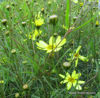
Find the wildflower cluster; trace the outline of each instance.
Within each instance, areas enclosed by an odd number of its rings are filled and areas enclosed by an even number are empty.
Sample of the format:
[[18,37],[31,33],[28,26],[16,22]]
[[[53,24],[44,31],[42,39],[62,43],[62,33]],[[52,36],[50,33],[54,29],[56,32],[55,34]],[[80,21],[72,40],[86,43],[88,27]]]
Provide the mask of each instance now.
[[87,62],[88,60],[88,58],[83,56],[79,54],[79,52],[81,48],[81,46],[79,46],[74,53],[70,53],[71,58],[69,60],[70,62],[75,61],[75,67],[77,67],[79,59],[84,62]]
[[81,73],[76,73],[75,69],[72,74],[71,76],[68,72],[67,72],[65,76],[61,74],[59,74],[60,77],[64,79],[64,80],[59,83],[63,84],[66,83],[67,90],[70,90],[73,85],[77,90],[82,90],[82,86],[81,88],[80,84],[84,84],[86,82],[84,81],[79,80],[79,78],[81,75]]
[[[30,38],[28,39],[34,40],[32,41],[36,40],[37,37],[41,35],[42,31],[41,32],[40,28],[44,23],[44,19],[43,19],[41,14],[39,12],[38,14],[35,18],[34,22],[33,22],[35,26],[35,30],[30,33],[28,37]],[[27,35],[26,34],[26,36],[27,36]]]
[[[75,69],[72,73],[72,75],[70,75],[67,71],[65,76],[61,74],[59,74],[60,77],[64,79],[64,80],[59,83],[63,84],[66,83],[67,90],[70,90],[73,85],[75,88],[75,89],[80,90],[82,90],[81,84],[84,84],[86,82],[84,81],[79,80],[79,79],[81,75],[81,73],[76,73]],[[79,46],[76,50],[75,52],[71,53],[70,54],[71,58],[68,59],[70,63],[67,62],[67,65],[66,64],[65,62],[63,65],[66,66],[68,66],[68,64],[71,64],[71,62],[75,61],[75,67],[77,67],[78,63],[78,61],[79,59],[85,62],[89,61],[88,60],[88,58],[83,56],[79,54],[79,52],[81,48],[81,46]]]

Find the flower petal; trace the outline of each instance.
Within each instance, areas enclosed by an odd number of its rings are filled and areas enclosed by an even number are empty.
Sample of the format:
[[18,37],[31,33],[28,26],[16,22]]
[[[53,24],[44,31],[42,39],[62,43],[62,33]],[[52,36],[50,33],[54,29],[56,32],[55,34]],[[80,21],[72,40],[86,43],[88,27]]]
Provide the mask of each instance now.
[[86,82],[84,81],[79,80],[78,83],[79,84],[84,84]]
[[79,85],[77,85],[76,88],[78,90],[82,90],[82,87]]
[[75,69],[72,74],[72,76],[74,79],[78,79],[81,75],[81,73],[77,73],[77,75]]
[[67,86],[67,90],[71,89],[72,85],[72,84],[73,83],[69,82],[65,85]]
[[68,81],[66,79],[62,81],[59,83],[64,84],[68,82]]
[[70,77],[70,75],[67,71],[66,76],[66,77]]
[[38,47],[39,48],[42,50],[46,50],[46,47],[49,45],[43,41],[38,41],[40,42],[36,42],[36,44]]
[[66,39],[65,38],[57,44],[58,46],[56,47],[61,47],[62,46],[66,43]]
[[51,50],[47,50],[46,54],[47,53],[49,53],[53,51]]
[[52,36],[51,36],[49,40],[49,45],[53,45],[54,43],[55,38]]
[[75,87],[77,83],[76,79],[73,84],[74,88]]
[[76,53],[80,53],[79,52],[81,48],[81,46],[78,46],[77,51],[76,49]]
[[78,63],[78,59],[76,59],[75,62],[75,67],[77,67]]
[[61,40],[61,36],[58,36],[56,40],[56,45],[58,45]]
[[59,47],[55,48],[54,52],[55,50],[55,52],[59,51],[62,47],[57,48]]
[[85,62],[88,62],[88,58],[83,56],[79,55],[79,59]]
[[62,78],[65,78],[65,76],[61,74],[58,75]]

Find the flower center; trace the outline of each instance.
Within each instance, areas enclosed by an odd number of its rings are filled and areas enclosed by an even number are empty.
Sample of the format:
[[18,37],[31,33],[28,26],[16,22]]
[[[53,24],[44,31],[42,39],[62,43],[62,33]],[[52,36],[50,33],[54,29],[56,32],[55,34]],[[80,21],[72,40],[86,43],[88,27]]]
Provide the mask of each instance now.
[[79,53],[75,53],[74,55],[77,59],[79,57]]
[[75,79],[71,77],[69,77],[68,81],[72,83],[76,80]]
[[55,49],[55,45],[48,45],[47,48],[48,50],[52,50]]

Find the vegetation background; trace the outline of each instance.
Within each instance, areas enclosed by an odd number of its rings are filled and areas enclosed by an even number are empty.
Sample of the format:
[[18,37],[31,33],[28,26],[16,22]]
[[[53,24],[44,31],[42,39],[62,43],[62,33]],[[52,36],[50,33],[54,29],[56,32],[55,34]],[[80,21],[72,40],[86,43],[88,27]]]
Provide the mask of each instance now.
[[[14,98],[18,96],[20,98],[99,98],[100,96],[100,40],[100,24],[99,26],[100,17],[98,5],[99,3],[95,0],[92,2],[89,0],[79,0],[78,4],[70,0],[4,0],[0,4],[0,98]],[[89,61],[85,63],[80,61],[77,68],[77,72],[83,73],[81,79],[87,82],[83,86],[83,90],[79,92],[95,92],[95,94],[71,94],[68,92],[78,92],[74,89],[69,90],[71,91],[66,90],[66,86],[60,84],[61,79],[59,76],[60,73],[63,74],[66,72],[72,73],[74,67],[73,63],[70,67],[64,67],[63,64],[64,62],[68,61],[69,53],[74,51],[80,44],[82,47],[80,53],[85,56],[88,57]],[[52,35],[58,36],[57,35],[63,36],[67,34],[66,38],[67,42],[60,51],[56,53],[52,56],[43,51],[38,49],[35,43],[41,39],[47,42]],[[33,33],[35,29],[34,21],[36,16],[40,11],[45,22],[45,24],[41,28],[42,32],[41,36],[34,41],[30,39],[25,35],[29,35],[32,31]],[[49,17],[55,14],[58,16],[58,21],[56,25],[52,26],[49,22]],[[6,18],[6,23],[2,22]],[[70,28],[74,28],[71,31]],[[66,29],[63,27],[65,25]]]

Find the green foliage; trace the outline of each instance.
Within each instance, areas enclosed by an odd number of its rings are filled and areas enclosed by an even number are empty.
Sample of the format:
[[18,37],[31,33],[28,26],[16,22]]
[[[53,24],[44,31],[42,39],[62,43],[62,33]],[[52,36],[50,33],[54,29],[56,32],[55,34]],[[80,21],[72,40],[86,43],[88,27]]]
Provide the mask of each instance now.
[[[98,15],[99,9],[97,8],[98,4],[97,2],[89,2],[89,0],[85,0],[85,2],[82,0],[78,0],[78,3],[73,2],[73,0],[5,0],[0,3],[0,98],[14,98],[19,95],[19,98],[70,98],[74,97],[76,98],[80,97],[82,98],[87,97],[91,98],[92,97],[98,97],[100,94],[100,71],[99,73],[100,67],[100,29],[100,16]],[[76,94],[74,95],[70,93],[79,92],[72,87],[69,92],[66,88],[66,85],[62,85],[59,83],[63,80],[59,76],[59,74],[66,74],[66,72],[71,73],[74,71],[72,70],[76,70],[77,72],[82,74],[81,79],[85,81],[85,83],[82,87],[82,92],[97,92],[93,95],[89,95],[85,94],[83,95]],[[42,40],[47,43],[48,43],[51,36],[53,36],[53,34],[56,39],[59,35],[67,39],[66,44],[61,45],[60,50],[54,53],[52,52],[48,54],[42,50],[38,50],[36,43]],[[77,60],[75,56],[76,51],[78,46],[82,46],[79,53],[81,56],[80,60],[77,63],[77,67],[75,67],[75,60]],[[35,25],[35,21],[39,12],[41,19],[44,19],[44,23],[38,27]],[[36,40],[32,40],[32,35],[36,29],[42,31],[42,33],[37,35],[35,39]],[[54,22],[55,18],[56,20],[54,24],[50,24],[50,15]],[[66,66],[66,64],[70,64],[70,66]],[[27,88],[23,87],[23,86],[27,85]],[[85,58],[84,57],[88,57],[88,60]],[[83,62],[87,60],[89,62]]]

